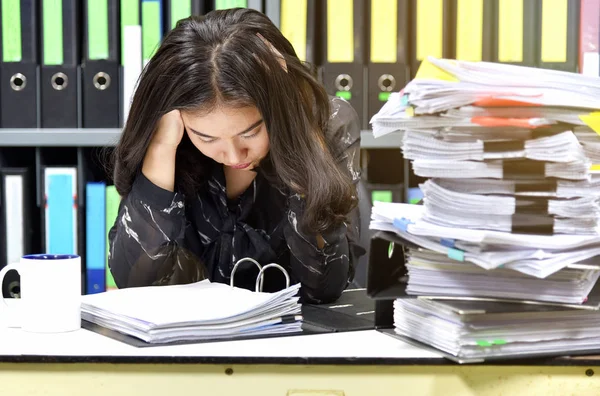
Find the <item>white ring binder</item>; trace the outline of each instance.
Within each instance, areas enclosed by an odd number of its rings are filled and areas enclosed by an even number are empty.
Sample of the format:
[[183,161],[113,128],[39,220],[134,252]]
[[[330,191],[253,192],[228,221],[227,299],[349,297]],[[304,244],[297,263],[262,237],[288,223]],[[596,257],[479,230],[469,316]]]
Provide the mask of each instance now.
[[263,288],[264,276],[264,271],[269,268],[278,268],[284,275],[286,279],[286,288],[290,287],[290,278],[288,272],[281,265],[274,263],[267,264],[263,267],[255,260],[249,257],[246,257],[239,260],[235,263],[231,273],[230,286],[232,289],[234,286],[235,273],[238,266],[245,261],[249,261],[255,264],[259,269],[259,273],[256,280],[255,289],[256,292],[262,292]]

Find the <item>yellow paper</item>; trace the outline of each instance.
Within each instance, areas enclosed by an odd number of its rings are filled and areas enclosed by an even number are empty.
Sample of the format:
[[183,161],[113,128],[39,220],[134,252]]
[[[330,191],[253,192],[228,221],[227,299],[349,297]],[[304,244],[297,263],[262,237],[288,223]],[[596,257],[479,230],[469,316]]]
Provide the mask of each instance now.
[[353,4],[353,0],[327,0],[327,61],[330,63],[352,63],[354,60],[354,47]]
[[408,115],[410,117],[414,117],[415,113],[414,112],[414,108],[412,107],[407,107],[405,110],[406,115]]
[[579,116],[580,119],[595,132],[600,135],[600,111],[596,111],[588,114],[582,115]]
[[371,16],[370,53],[370,61],[374,63],[393,63],[397,62],[397,14],[398,0],[371,0]]
[[281,16],[280,29],[283,35],[289,40],[298,56],[302,61],[306,61],[307,33],[307,0],[281,0]]
[[600,164],[595,164],[591,165],[591,166],[589,170],[592,172],[596,173],[600,172]]
[[518,63],[523,62],[523,51],[524,29],[523,25],[524,21],[523,0],[501,0],[498,5],[498,23],[498,58],[500,62],[507,62]]
[[457,19],[456,42],[456,58],[460,60],[473,61],[482,61],[483,35],[483,0],[457,0]]
[[568,0],[542,0],[542,17],[541,58],[542,62],[567,62],[567,28]]
[[416,11],[417,15],[416,38],[416,57],[419,62],[427,58],[427,56],[431,56],[439,58],[443,58],[443,0],[416,0],[417,7]]
[[429,60],[425,59],[420,65],[416,75],[415,79],[443,80],[444,81],[458,82],[459,80],[453,75],[439,68],[430,62]]

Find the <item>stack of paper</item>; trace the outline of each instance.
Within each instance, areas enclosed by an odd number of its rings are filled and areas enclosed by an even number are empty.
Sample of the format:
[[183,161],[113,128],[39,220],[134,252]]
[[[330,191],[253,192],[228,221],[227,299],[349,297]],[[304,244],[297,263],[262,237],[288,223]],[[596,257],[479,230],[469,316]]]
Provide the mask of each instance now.
[[219,283],[205,281],[184,285],[156,286],[122,289],[82,297],[82,319],[113,331],[139,339],[150,344],[160,344],[187,341],[198,341],[273,336],[301,331],[302,317],[298,294],[300,283],[276,293],[253,292]]
[[551,355],[600,352],[600,336],[597,331],[600,324],[600,311],[567,309],[541,304],[518,304],[502,302],[413,299],[399,299],[394,302],[394,318],[396,334],[436,348],[446,353],[446,357],[462,363],[477,363],[490,358],[509,357],[527,357]]
[[[403,155],[410,160],[415,174],[427,180],[420,185],[423,195],[423,205],[374,203],[370,229],[393,232],[404,240],[408,295],[441,299],[512,301],[511,309],[517,314],[532,304],[550,303],[578,319],[570,310],[599,309],[600,302],[593,299],[600,274],[600,178],[593,174],[595,160],[600,159],[600,139],[595,131],[600,129],[600,80],[576,74],[481,62],[465,62],[430,58],[422,63],[416,77],[399,93],[394,93],[372,121],[375,138],[399,130]],[[400,299],[396,304],[396,325],[398,333],[435,346],[456,356],[490,356],[525,353],[543,345],[529,343],[521,349],[516,344],[495,350],[474,348],[462,343],[470,332],[458,318],[452,325],[450,317],[437,317],[435,303],[428,304],[432,318],[423,315],[421,301]],[[539,315],[536,310],[525,315],[535,329]],[[562,334],[552,341],[571,343],[571,334]],[[497,334],[513,334],[501,325]],[[521,322],[515,320],[515,334],[519,334]],[[547,308],[540,318],[553,308]],[[526,340],[535,343],[535,337]]]

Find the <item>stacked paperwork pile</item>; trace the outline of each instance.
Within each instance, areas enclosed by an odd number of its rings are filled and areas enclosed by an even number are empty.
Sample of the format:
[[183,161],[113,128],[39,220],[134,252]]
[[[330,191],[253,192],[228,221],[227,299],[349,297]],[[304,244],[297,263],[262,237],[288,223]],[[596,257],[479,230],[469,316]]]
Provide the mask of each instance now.
[[[406,293],[420,298],[399,299],[395,303],[396,334],[436,347],[458,361],[497,357],[541,355],[600,349],[600,339],[589,330],[600,321],[600,288],[596,287],[600,272],[600,175],[594,173],[594,163],[600,163],[600,115],[600,79],[570,73],[483,62],[468,62],[430,58],[422,63],[416,77],[399,93],[395,93],[371,121],[375,137],[400,131],[403,155],[411,161],[415,174],[426,179],[420,186],[424,196],[423,206],[395,203],[375,203],[372,214],[371,229],[393,232],[405,240],[405,257],[408,280]],[[549,318],[557,317],[551,331],[545,331]],[[479,316],[468,316],[473,309]]]

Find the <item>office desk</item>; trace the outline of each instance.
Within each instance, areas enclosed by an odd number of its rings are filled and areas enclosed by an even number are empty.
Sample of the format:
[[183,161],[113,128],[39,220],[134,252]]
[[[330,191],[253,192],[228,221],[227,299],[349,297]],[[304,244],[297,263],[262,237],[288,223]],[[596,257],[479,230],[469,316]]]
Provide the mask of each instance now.
[[208,395],[296,396],[465,395],[521,395],[526,394],[561,395],[569,394],[586,395],[600,395],[600,370],[594,370],[595,359],[557,359],[540,362],[525,362],[518,365],[457,365],[440,358],[437,354],[417,348],[375,331],[298,336],[256,340],[146,348],[138,349],[85,330],[55,335],[29,334],[16,329],[0,329],[0,395],[92,396],[123,395]]

